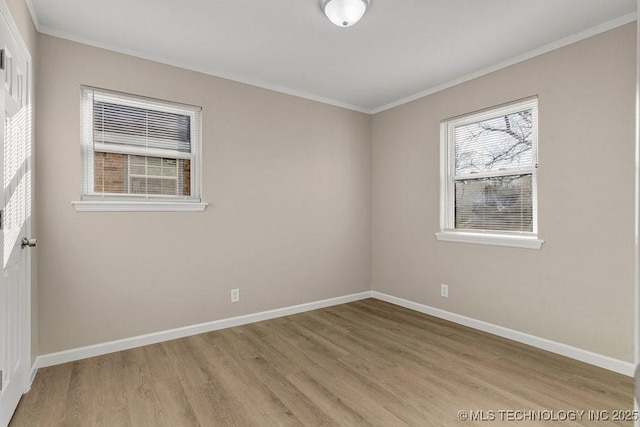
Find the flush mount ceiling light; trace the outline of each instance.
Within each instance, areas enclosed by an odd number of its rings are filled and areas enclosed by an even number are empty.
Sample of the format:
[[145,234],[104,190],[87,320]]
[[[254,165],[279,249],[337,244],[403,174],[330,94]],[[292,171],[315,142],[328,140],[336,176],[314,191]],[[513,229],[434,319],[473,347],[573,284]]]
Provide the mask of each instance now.
[[321,5],[323,11],[330,21],[336,25],[342,27],[348,27],[353,25],[361,19],[365,12],[369,4],[369,0],[322,0]]

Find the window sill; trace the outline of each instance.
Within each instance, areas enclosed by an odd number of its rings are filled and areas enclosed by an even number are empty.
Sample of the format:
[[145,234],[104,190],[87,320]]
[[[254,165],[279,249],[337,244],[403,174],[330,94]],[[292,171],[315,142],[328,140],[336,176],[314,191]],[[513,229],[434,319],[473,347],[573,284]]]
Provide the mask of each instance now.
[[441,241],[467,243],[521,248],[530,249],[540,249],[544,241],[535,237],[494,234],[445,231],[444,231],[435,233],[437,240]]
[[160,201],[73,201],[72,204],[77,212],[201,212],[205,210],[208,204],[199,202],[192,202],[172,201],[170,202]]

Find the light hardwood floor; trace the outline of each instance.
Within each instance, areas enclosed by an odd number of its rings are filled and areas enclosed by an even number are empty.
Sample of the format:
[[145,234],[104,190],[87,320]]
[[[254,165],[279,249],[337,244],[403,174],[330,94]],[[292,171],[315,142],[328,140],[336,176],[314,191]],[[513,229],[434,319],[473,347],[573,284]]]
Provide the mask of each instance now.
[[[624,376],[380,301],[370,299],[357,302],[181,339],[42,369],[38,373],[30,392],[23,397],[10,426],[164,426],[375,425],[379,426],[514,425],[603,425],[588,421],[589,410],[630,410],[632,406],[632,379]],[[564,411],[585,410],[581,422],[508,422],[506,416],[520,419],[531,414],[530,410]],[[495,418],[495,422],[461,421],[456,417],[460,410],[484,410],[483,419]],[[562,412],[538,412],[541,417],[564,417]],[[609,422],[605,425],[632,425]]]

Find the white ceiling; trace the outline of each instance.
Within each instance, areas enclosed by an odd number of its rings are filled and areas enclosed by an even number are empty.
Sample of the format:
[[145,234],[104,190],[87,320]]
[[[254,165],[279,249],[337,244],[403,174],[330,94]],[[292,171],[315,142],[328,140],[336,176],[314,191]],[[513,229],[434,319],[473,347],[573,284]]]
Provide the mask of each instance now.
[[322,13],[318,0],[32,0],[30,6],[40,32],[46,33],[308,98],[367,112],[374,112],[532,56],[567,43],[634,20],[637,0],[371,0],[371,6],[361,21],[352,27],[342,28],[333,25]]

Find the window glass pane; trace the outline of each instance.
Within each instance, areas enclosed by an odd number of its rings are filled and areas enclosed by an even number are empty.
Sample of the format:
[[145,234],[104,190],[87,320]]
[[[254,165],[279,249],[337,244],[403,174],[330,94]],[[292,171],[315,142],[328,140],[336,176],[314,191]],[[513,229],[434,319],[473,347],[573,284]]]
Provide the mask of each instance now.
[[130,161],[132,165],[140,165],[145,166],[146,162],[146,158],[143,156],[137,156],[134,155],[130,156]]
[[177,189],[177,181],[174,179],[152,178],[146,178],[147,186],[147,193],[155,195],[176,195]]
[[142,177],[131,177],[131,184],[130,186],[132,195],[133,194],[147,194],[146,178]]
[[112,153],[94,152],[94,191],[98,193],[126,193],[127,172],[126,167],[127,156],[122,154]]
[[176,195],[177,189],[177,181],[174,179],[162,179],[161,182],[161,194],[166,195]]
[[522,111],[472,123],[454,127],[455,155],[455,174],[460,175],[525,167],[532,167],[534,164],[532,147],[533,143],[533,136],[532,109],[526,109]]
[[147,175],[155,176],[159,176],[162,175],[161,168],[161,158],[153,157],[147,157]]
[[140,166],[141,165],[131,165],[130,169],[130,173],[136,175],[146,175],[146,170],[144,165]]
[[532,181],[532,174],[460,180],[455,181],[455,229],[512,231],[533,232]]
[[141,156],[129,156],[130,164],[130,173],[137,175],[146,175],[146,161],[145,157]]
[[147,193],[150,194],[162,194],[161,189],[161,179],[153,178],[147,178]]
[[183,195],[187,196],[191,194],[191,162],[188,160],[179,160],[179,177],[182,181]]
[[162,158],[162,175],[165,176],[176,176],[177,174],[177,160],[175,159],[168,159],[164,158],[163,160]]
[[191,152],[191,120],[190,116],[115,103],[106,102],[95,100],[94,105],[94,130],[96,134],[96,139],[100,142],[141,146],[153,148],[176,150],[182,152]]
[[[115,193],[146,194],[180,196],[189,196],[191,192],[190,171],[190,161],[186,160],[171,159],[96,152],[94,156],[94,192],[99,193]],[[127,179],[130,183],[127,189]],[[129,171],[127,174],[127,161]]]
[[[190,196],[190,161],[154,157],[134,156],[129,156],[130,160],[131,182],[131,194],[138,194],[165,195],[174,196]],[[143,166],[137,165],[142,161]],[[140,173],[133,171],[143,171]]]

